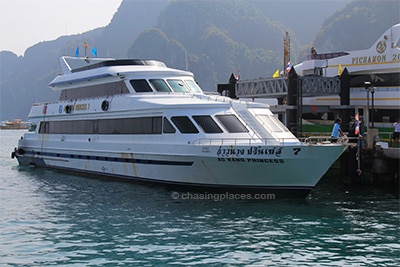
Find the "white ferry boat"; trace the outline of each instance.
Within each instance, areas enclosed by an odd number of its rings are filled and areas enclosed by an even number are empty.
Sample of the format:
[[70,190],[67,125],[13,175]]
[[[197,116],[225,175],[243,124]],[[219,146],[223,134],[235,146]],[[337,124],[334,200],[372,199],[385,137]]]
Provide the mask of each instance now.
[[31,165],[104,176],[194,187],[206,189],[252,190],[284,196],[305,197],[344,150],[343,144],[301,142],[272,114],[268,105],[234,100],[222,96],[205,94],[196,83],[192,73],[166,67],[162,62],[147,60],[84,59],[80,58],[61,57],[63,74],[56,77],[49,85],[53,90],[60,90],[60,99],[55,102],[36,103],[32,106],[29,116],[31,127],[21,138],[12,155],[17,158],[20,165]]
[[[301,76],[314,75],[332,77],[341,75],[342,71],[346,68],[350,76],[350,105],[361,108],[362,109],[366,107],[368,99],[365,81],[369,82],[374,94],[374,103],[376,111],[375,120],[382,121],[384,117],[391,117],[392,123],[399,115],[400,91],[400,24],[396,24],[391,27],[380,36],[371,47],[367,49],[332,53],[318,54],[316,53],[309,55],[307,60],[294,66],[296,73]],[[340,106],[340,100],[339,96],[320,96],[322,97],[304,98],[303,105]]]

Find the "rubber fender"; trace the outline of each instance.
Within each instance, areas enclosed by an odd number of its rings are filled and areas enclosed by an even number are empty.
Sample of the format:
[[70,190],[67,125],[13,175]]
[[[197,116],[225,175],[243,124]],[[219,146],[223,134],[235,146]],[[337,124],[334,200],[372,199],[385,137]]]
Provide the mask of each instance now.
[[104,111],[107,111],[109,108],[109,101],[108,100],[104,100],[101,105],[101,109]]

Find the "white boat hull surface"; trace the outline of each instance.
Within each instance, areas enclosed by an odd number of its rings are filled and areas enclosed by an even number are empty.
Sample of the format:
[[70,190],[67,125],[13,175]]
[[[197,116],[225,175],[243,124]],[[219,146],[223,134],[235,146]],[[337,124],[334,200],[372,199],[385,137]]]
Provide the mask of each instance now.
[[[164,146],[165,154],[151,152],[161,149],[152,145],[138,145],[135,153],[127,151],[121,152],[111,150],[101,151],[89,149],[90,143],[83,149],[71,149],[67,142],[65,148],[55,148],[41,149],[39,153],[37,148],[24,146],[25,140],[20,140],[19,148],[25,151],[17,157],[21,165],[35,165],[52,168],[130,179],[134,179],[173,184],[201,186],[239,188],[282,189],[312,189],[344,149],[342,145],[333,144],[328,146],[308,145],[282,146],[208,146],[196,145]],[[176,151],[172,155],[171,151]]]

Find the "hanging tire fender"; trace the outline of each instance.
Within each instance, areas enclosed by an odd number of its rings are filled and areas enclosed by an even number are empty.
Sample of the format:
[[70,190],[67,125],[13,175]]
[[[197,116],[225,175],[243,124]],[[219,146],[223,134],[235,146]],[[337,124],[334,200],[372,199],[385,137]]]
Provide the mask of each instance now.
[[107,111],[109,108],[109,101],[108,100],[104,100],[101,105],[101,109],[104,111]]
[[65,111],[67,114],[71,113],[72,109],[71,105],[66,105],[65,107]]

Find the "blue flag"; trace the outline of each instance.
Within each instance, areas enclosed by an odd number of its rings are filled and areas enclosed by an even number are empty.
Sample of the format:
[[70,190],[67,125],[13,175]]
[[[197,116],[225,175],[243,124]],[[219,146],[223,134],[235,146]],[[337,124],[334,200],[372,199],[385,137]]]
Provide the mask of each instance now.
[[75,52],[75,56],[78,57],[79,57],[79,47],[77,47]]
[[95,56],[97,56],[97,48],[96,47],[92,49],[92,54]]

